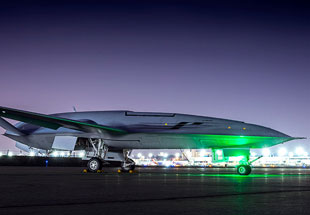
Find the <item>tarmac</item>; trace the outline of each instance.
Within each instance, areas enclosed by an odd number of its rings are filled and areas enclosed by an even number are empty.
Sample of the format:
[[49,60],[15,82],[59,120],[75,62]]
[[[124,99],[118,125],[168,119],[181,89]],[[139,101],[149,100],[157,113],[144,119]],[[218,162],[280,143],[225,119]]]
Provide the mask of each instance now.
[[0,171],[0,214],[84,214],[127,214],[142,214],[146,215],[153,214],[159,215],[174,214],[294,214],[310,214],[310,169],[302,168],[254,168],[250,176],[238,176],[234,168],[137,168],[134,173],[117,173],[117,168],[106,168],[103,173],[83,173],[83,168],[79,167],[27,167],[1,166]]

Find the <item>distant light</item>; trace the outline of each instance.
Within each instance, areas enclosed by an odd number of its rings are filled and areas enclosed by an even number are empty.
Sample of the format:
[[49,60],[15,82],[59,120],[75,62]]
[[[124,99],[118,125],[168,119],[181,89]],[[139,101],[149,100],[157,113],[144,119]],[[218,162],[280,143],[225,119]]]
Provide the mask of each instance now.
[[244,130],[246,130],[245,126],[243,129]]
[[13,156],[13,152],[9,151],[8,154],[8,156],[11,156],[9,157]]
[[301,147],[297,147],[295,151],[298,156],[304,155],[305,152],[303,148]]
[[242,160],[244,157],[245,156],[238,156],[234,157],[230,157],[229,158],[228,157],[229,161],[233,161],[237,162]]
[[222,154],[222,150],[216,150],[216,154],[219,156],[223,155]]
[[31,156],[35,156],[35,152],[34,151],[30,151],[29,155]]
[[167,126],[167,123],[164,124]]
[[164,152],[160,152],[159,155],[160,156],[164,156]]
[[164,156],[165,158],[168,157],[168,153],[164,153]]
[[278,155],[281,157],[285,156],[287,153],[287,152],[286,148],[280,148],[278,151]]
[[250,152],[250,154],[252,157],[256,157],[257,153],[255,152]]
[[202,149],[200,152],[200,156],[203,157],[205,155],[206,151],[207,150]]
[[56,150],[55,152],[54,150],[53,155],[55,157],[59,156],[59,154]]
[[179,158],[180,157],[180,153],[175,153],[175,158]]
[[139,152],[137,155],[138,158],[141,158],[142,156],[141,152],[140,154]]
[[190,150],[186,150],[185,152],[187,157],[192,157],[192,154]]
[[60,156],[63,156],[61,157],[65,156],[65,152],[61,151],[63,152],[60,152]]
[[3,154],[2,151],[1,153],[0,151],[0,158]]
[[262,151],[264,157],[269,157],[270,155],[270,150],[268,148],[264,148]]
[[78,154],[80,155],[78,156],[83,158],[85,155],[85,151],[82,151]]
[[228,129],[231,129],[231,126],[228,126]]
[[292,152],[290,152],[288,153],[289,157],[293,157],[294,155],[294,153]]
[[148,155],[149,158],[153,157],[153,155],[154,154],[150,153]]
[[171,166],[171,163],[169,161],[165,160],[164,160],[163,164],[167,167]]

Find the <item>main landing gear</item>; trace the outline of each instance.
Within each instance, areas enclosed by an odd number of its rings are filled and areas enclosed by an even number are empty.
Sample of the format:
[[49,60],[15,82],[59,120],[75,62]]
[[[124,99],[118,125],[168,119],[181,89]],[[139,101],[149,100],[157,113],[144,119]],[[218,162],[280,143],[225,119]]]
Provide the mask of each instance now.
[[132,172],[135,168],[135,162],[131,159],[129,157],[131,150],[119,150],[115,151],[115,148],[113,151],[109,151],[108,146],[103,143],[102,139],[88,139],[89,143],[91,144],[93,148],[92,153],[93,151],[93,154],[90,160],[88,161],[87,166],[87,171],[90,172],[97,172],[101,171],[102,168],[104,163],[109,164],[107,165],[120,164],[121,169],[118,171],[123,172]]
[[94,157],[92,158],[88,161],[87,168],[89,172],[97,172],[97,171],[102,169],[102,160],[98,159],[100,158]]
[[135,168],[135,163],[132,159],[128,158],[127,159],[127,160],[123,162],[122,161],[121,168],[121,172],[126,172],[133,171]]

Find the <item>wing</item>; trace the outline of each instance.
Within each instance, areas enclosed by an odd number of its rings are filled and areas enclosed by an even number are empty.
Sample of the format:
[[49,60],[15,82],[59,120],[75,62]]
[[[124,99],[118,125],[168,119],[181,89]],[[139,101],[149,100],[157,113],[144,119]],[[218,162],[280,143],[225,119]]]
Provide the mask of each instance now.
[[11,119],[27,123],[33,124],[44,127],[56,130],[57,129],[61,127],[87,132],[91,132],[100,130],[114,132],[122,133],[126,133],[126,131],[121,129],[111,127],[102,125],[83,122],[76,120],[69,119],[57,117],[49,115],[42,114],[25,111],[9,108],[4,107],[0,107],[0,116],[2,117]]

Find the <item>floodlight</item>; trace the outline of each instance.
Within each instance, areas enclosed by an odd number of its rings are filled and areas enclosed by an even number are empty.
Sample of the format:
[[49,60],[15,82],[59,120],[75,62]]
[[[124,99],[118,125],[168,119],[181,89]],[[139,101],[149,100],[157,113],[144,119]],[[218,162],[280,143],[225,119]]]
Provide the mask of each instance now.
[[285,148],[280,148],[278,151],[278,155],[281,157],[285,156],[287,153],[287,149]]
[[79,157],[84,157],[85,155],[85,151],[81,151],[79,154]]
[[270,150],[268,148],[264,148],[262,151],[264,157],[269,157],[270,155]]
[[301,147],[297,147],[295,151],[298,156],[304,155],[305,152],[303,148]]
[[250,154],[252,157],[256,157],[257,153],[255,152],[250,152]]
[[216,154],[219,156],[221,156],[223,152],[222,150],[216,150]]
[[200,156],[203,157],[205,154],[206,152],[203,148],[200,152]]

